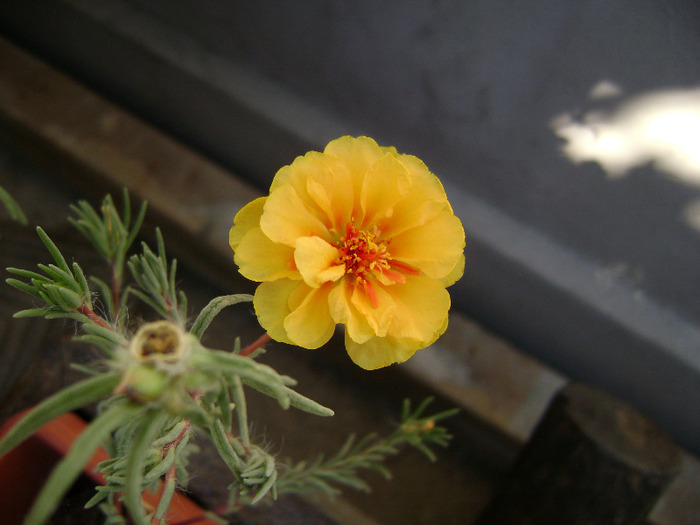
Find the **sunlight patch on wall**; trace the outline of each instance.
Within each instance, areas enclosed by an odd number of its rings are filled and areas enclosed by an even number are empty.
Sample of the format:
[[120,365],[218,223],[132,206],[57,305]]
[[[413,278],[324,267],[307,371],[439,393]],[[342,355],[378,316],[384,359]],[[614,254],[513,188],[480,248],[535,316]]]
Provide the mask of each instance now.
[[[688,184],[700,187],[700,88],[658,90],[621,100],[623,90],[612,81],[604,80],[595,85],[588,96],[600,106],[577,117],[571,113],[565,113],[555,118],[551,123],[554,132],[567,142],[561,147],[563,152],[573,163],[597,162],[611,178],[623,176],[632,169],[649,163],[658,170]],[[685,218],[689,225],[700,230],[700,210],[697,202],[685,209]]]

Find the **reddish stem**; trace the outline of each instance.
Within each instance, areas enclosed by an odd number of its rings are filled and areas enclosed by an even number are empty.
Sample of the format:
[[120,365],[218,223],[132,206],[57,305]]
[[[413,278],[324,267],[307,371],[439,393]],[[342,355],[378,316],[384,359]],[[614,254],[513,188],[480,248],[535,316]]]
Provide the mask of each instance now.
[[113,327],[110,326],[104,319],[99,316],[86,304],[83,304],[76,310],[80,313],[84,315],[97,324],[104,328],[114,331]]
[[169,449],[178,445],[184,437],[188,431],[190,427],[190,421],[186,419],[185,425],[179,435],[171,442],[164,446],[163,451],[163,456],[165,456],[169,450]]
[[241,356],[248,356],[252,354],[256,350],[272,339],[267,332],[261,336],[256,340],[248,346],[242,350],[239,354]]

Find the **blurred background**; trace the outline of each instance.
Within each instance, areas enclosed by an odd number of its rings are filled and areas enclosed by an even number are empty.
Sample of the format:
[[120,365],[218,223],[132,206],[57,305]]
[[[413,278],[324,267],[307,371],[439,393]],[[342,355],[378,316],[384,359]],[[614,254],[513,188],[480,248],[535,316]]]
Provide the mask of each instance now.
[[0,6],[0,33],[264,191],[279,167],[343,134],[368,134],[381,143],[418,156],[442,179],[467,232],[467,267],[464,278],[451,289],[456,308],[568,377],[595,384],[627,400],[658,421],[684,447],[700,453],[700,245],[700,5],[690,0],[600,0],[519,2],[502,0],[329,1],[113,0],[4,0]]

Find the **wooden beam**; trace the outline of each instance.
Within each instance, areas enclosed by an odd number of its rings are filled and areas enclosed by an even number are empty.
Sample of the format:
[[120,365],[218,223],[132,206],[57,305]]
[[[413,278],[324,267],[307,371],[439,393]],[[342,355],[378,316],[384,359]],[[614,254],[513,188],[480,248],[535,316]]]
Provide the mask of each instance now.
[[[236,273],[231,264],[232,255],[226,241],[233,216],[245,203],[259,196],[259,192],[197,153],[120,108],[3,39],[0,39],[0,133],[16,147],[30,154],[84,195],[98,199],[106,192],[119,192],[126,187],[136,199],[149,201],[149,215],[164,227],[169,245],[177,245],[184,256],[206,250],[208,263],[217,266],[227,265],[233,280]],[[190,257],[195,265],[198,257]]]
[[659,498],[681,469],[682,453],[669,437],[657,426],[628,405],[601,391],[581,384],[571,383],[562,389],[553,400],[530,440],[525,446],[499,493],[479,519],[477,525],[517,525],[540,524],[594,525],[614,524],[643,525]]

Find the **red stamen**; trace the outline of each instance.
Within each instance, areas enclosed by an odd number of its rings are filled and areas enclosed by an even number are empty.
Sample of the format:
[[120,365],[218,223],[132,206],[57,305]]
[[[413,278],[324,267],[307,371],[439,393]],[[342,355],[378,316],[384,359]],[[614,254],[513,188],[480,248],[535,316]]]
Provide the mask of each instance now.
[[408,265],[404,263],[399,262],[395,260],[391,260],[390,265],[400,270],[413,275],[420,275],[421,271]]
[[379,308],[379,301],[376,290],[370,280],[380,275],[393,283],[402,284],[406,282],[406,274],[419,275],[421,271],[407,264],[395,261],[391,258],[388,248],[391,239],[385,240],[380,238],[380,230],[376,227],[361,230],[353,226],[354,219],[346,224],[345,234],[336,245],[338,252],[337,264],[345,264],[346,274],[354,275],[354,286],[361,286],[363,291],[367,296],[373,308]]
[[372,283],[367,280],[363,280],[362,283],[364,290],[368,297],[370,301],[371,306],[375,309],[379,307],[379,301],[376,292]]
[[404,275],[400,274],[400,273],[390,269],[383,269],[381,273],[393,281],[398,283],[403,284],[407,281]]

